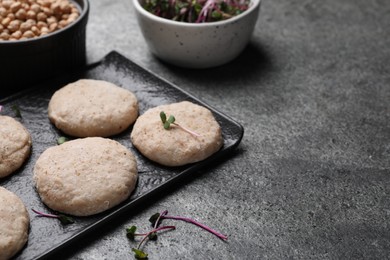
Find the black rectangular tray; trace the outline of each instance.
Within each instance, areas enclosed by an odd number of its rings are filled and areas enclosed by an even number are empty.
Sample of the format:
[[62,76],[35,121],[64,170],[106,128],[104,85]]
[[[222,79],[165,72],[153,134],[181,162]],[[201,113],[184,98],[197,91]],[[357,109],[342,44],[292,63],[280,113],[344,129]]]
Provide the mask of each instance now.
[[[13,107],[18,107],[23,117],[18,119],[29,131],[32,135],[33,145],[31,156],[20,170],[6,178],[0,179],[0,185],[16,193],[26,205],[30,215],[30,226],[29,239],[25,248],[17,255],[15,259],[43,259],[71,244],[91,230],[98,226],[107,224],[116,216],[145,201],[150,197],[161,192],[169,187],[173,187],[182,177],[197,173],[200,169],[216,160],[224,157],[240,143],[244,132],[243,127],[232,119],[175,86],[144,69],[122,56],[116,52],[110,52],[102,61],[75,75],[65,75],[55,79],[49,80],[33,88],[0,100],[3,110],[0,114],[15,117]],[[52,94],[61,87],[80,78],[85,78],[105,80],[132,91],[137,97],[139,101],[140,114],[154,106],[186,100],[203,105],[211,110],[221,126],[224,142],[223,148],[215,154],[204,161],[180,167],[164,167],[154,163],[144,157],[132,146],[130,139],[131,127],[124,132],[112,138],[131,150],[137,159],[139,174],[139,178],[137,186],[130,198],[115,208],[94,216],[75,218],[76,223],[71,225],[63,226],[57,220],[38,217],[30,210],[34,209],[52,213],[40,200],[35,190],[32,178],[34,165],[41,153],[49,147],[56,145],[57,138],[65,135],[58,131],[50,122],[47,116],[47,107]]]

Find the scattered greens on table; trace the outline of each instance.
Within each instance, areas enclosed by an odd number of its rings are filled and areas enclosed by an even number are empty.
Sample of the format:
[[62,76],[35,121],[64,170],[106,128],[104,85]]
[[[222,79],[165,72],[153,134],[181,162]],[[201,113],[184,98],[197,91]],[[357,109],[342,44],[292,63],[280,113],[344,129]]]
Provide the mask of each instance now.
[[126,229],[126,236],[131,240],[135,240],[135,237],[138,236],[142,237],[141,241],[138,244],[137,248],[132,248],[132,250],[136,259],[148,259],[148,254],[144,252],[141,248],[141,246],[147,239],[152,240],[157,240],[157,231],[168,230],[174,230],[177,228],[171,225],[167,226],[160,226],[165,218],[166,219],[174,220],[178,220],[193,224],[200,227],[209,232],[213,234],[219,238],[223,240],[227,240],[228,238],[227,236],[222,234],[211,228],[195,220],[187,217],[177,216],[172,216],[168,215],[168,211],[164,209],[164,211],[160,213],[156,213],[150,217],[149,221],[151,222],[153,229],[145,233],[137,233],[137,226],[132,226]]
[[71,217],[61,214],[50,214],[38,211],[34,209],[31,210],[38,215],[40,217],[52,218],[57,219],[61,222],[61,224],[65,225],[72,224],[75,222]]
[[229,19],[234,16],[242,13],[248,9],[250,4],[250,0],[144,0],[143,5],[144,9],[157,16],[171,20],[192,23],[199,23],[212,22]]

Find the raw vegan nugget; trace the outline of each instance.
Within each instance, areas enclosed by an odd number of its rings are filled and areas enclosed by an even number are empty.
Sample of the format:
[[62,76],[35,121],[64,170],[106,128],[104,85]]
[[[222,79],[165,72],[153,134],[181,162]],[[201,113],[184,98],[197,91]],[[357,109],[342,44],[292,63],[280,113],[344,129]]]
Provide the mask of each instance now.
[[[223,146],[223,141],[220,126],[210,111],[206,108],[187,101],[159,106],[148,110],[136,120],[131,135],[131,140],[133,144],[143,155],[151,160],[167,166],[179,166],[200,161],[208,157],[218,151]],[[173,115],[177,123],[199,134],[201,136],[195,136],[173,125],[168,129],[164,129],[160,115],[161,111],[165,112],[167,116]]]
[[26,209],[24,204],[19,197],[12,192],[0,186],[0,259],[9,259],[22,249],[28,239],[29,220],[29,215]]
[[79,137],[108,137],[120,133],[129,127],[136,119],[138,115],[138,102],[134,94],[128,90],[117,86],[109,82],[97,80],[83,79],[67,85],[55,92],[49,103],[48,110],[48,115],[51,122],[59,129],[69,135]]
[[5,177],[9,175],[21,167],[25,160],[29,157],[32,143],[31,136],[27,130],[21,123],[14,119],[10,117],[6,116],[0,116],[0,178]]
[[38,159],[34,168],[34,179],[37,191],[40,197],[45,204],[53,210],[77,216],[86,216],[100,213],[117,205],[128,198],[135,187],[138,177],[136,160],[131,152],[125,147],[119,143],[113,140],[99,137],[90,137],[66,142],[58,146],[51,147],[44,151]]

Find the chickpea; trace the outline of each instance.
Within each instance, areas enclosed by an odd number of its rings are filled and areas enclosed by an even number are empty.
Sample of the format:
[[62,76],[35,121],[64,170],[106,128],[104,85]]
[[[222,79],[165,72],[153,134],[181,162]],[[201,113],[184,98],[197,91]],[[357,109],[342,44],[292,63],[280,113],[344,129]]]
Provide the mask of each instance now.
[[33,32],[29,30],[27,31],[26,31],[23,33],[23,37],[29,38],[33,38],[35,36]]
[[28,3],[23,3],[21,8],[26,9],[24,10],[29,10],[30,6]]
[[50,16],[52,17],[48,17],[46,20],[48,25],[49,23],[49,25],[53,23],[57,23],[57,18],[54,16]]
[[27,18],[30,19],[36,19],[36,13],[34,11],[30,10],[28,11],[27,12]]
[[18,20],[14,20],[10,22],[7,28],[12,32],[14,32],[18,30],[20,26],[21,22]]
[[20,20],[25,20],[27,16],[27,13],[25,9],[23,8],[20,9],[16,12],[15,17]]
[[63,28],[67,26],[68,24],[69,23],[65,20],[61,20],[61,22],[60,20],[58,24],[59,28]]
[[71,13],[74,13],[79,14],[79,10],[75,7],[73,6],[71,9]]
[[77,21],[78,16],[75,14],[70,14],[67,20],[69,22],[67,23],[71,23],[74,22],[76,19]]
[[41,35],[46,34],[48,34],[50,32],[48,28],[46,27],[42,27],[41,30]]
[[0,17],[6,18],[4,17],[6,17],[8,13],[6,8],[2,7],[0,7]]
[[35,13],[39,13],[41,10],[40,6],[37,4],[33,4],[30,6],[30,10],[34,11]]
[[49,31],[52,32],[56,30],[57,28],[58,30],[58,23],[53,23],[49,25]]
[[12,39],[13,38],[18,39],[22,36],[22,33],[19,31],[17,31],[11,34]]
[[47,7],[43,7],[42,10],[47,16],[49,16],[53,15],[53,13],[51,9]]
[[11,21],[12,20],[8,17],[7,17],[1,20],[3,21],[0,23],[4,26],[8,26],[8,25]]
[[47,17],[47,15],[43,12],[41,12],[37,14],[37,19],[38,21],[42,21],[42,22],[46,21]]
[[32,26],[31,30],[34,34],[36,36],[40,35],[40,31],[38,27],[36,26]]
[[51,4],[51,9],[55,15],[59,15],[61,12],[61,8],[59,3],[55,2],[56,3]]
[[49,0],[42,0],[41,3],[42,6],[46,7],[50,7],[51,3]]
[[10,37],[10,35],[8,33],[4,32],[3,31],[0,35],[0,39],[4,40],[8,40]]
[[60,4],[60,8],[62,12],[63,13],[67,13],[67,14],[71,13],[71,7],[66,1],[62,1]]
[[14,13],[15,13],[21,8],[22,4],[19,2],[14,2],[10,7],[11,12]]
[[37,23],[37,27],[40,29],[44,28],[42,27],[47,27],[47,24],[43,21],[38,21]]
[[25,31],[29,30],[34,26],[36,25],[35,21],[30,19],[31,20],[28,20],[20,25],[20,26],[19,30],[24,33]]
[[0,40],[12,40],[27,39],[44,35],[65,27],[76,20],[80,15],[79,11],[75,5],[68,0],[0,0]]
[[11,21],[15,19],[15,14],[11,13],[10,13],[6,16],[11,19]]
[[4,0],[2,4],[4,8],[9,9],[11,6],[13,2],[8,0]]

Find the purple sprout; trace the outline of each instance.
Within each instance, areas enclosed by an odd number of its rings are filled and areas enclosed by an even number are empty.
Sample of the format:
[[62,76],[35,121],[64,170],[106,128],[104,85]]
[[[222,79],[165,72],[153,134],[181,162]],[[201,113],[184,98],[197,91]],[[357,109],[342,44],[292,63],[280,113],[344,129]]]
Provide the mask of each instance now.
[[145,0],[143,7],[144,9],[157,16],[171,20],[192,23],[198,23],[213,22],[228,19],[245,11],[250,7],[250,0]]

